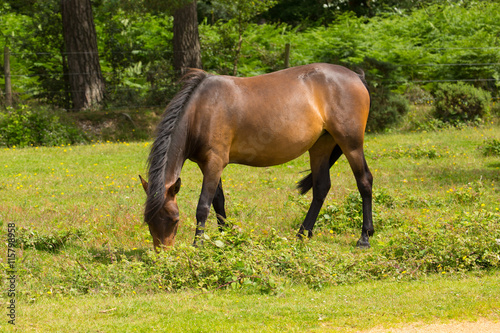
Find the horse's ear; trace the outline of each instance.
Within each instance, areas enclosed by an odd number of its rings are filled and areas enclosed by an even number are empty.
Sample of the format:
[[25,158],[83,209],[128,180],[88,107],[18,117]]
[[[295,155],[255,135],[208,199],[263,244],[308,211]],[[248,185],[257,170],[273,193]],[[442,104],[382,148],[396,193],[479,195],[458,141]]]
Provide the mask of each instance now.
[[181,178],[178,178],[175,184],[174,185],[174,193],[176,194],[180,191],[181,183]]
[[147,195],[148,193],[148,186],[149,186],[147,181],[145,181],[139,174],[139,177],[145,192],[146,192]]

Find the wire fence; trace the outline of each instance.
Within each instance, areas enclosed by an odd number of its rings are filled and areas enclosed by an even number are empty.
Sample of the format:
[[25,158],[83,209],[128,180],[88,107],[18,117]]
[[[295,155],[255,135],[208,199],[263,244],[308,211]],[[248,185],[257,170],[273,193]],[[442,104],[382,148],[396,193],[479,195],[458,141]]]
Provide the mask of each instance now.
[[[120,108],[125,107],[132,108],[143,107],[147,108],[164,106],[175,91],[176,75],[175,71],[163,68],[152,70],[146,67],[135,70],[130,67],[127,73],[116,71],[105,71],[101,72],[106,82],[106,94],[111,97],[110,105]],[[69,99],[71,94],[77,92],[70,89],[67,79],[71,76],[80,76],[95,75],[96,73],[85,72],[73,73],[63,73],[48,69],[40,72],[23,72],[14,65],[13,68],[5,69],[3,75],[5,82],[0,82],[4,87],[0,92],[0,102],[8,105],[9,89],[16,100],[44,99],[48,101],[59,99]],[[433,83],[456,82],[483,83],[499,85],[500,62],[492,61],[480,62],[475,61],[471,62],[427,63],[390,63],[395,68],[403,70],[414,68],[429,68],[438,69],[459,68],[462,73],[469,73],[469,77],[462,76],[441,78],[422,78],[417,75],[401,80],[389,79],[383,80],[384,84],[390,85],[413,84],[419,85]],[[92,52],[57,53],[49,52],[10,52],[6,52],[4,59],[4,67],[8,63],[12,64],[12,59],[8,61],[5,57],[21,59],[28,56],[33,57],[45,57],[62,58],[68,55],[83,54],[91,54]],[[172,56],[173,52],[167,50],[159,54],[149,50],[137,50],[135,51],[118,51],[106,52],[108,56],[115,54],[127,55],[131,58],[141,55],[151,54],[159,58]],[[424,48],[435,52],[464,50],[473,51],[496,51],[500,49],[497,45],[489,47],[444,47]],[[285,59],[280,59],[284,67],[288,64],[294,65],[294,55],[300,54],[301,50],[295,48],[292,53],[288,44],[288,50],[283,52]],[[329,52],[334,53],[343,50],[338,48],[317,50],[324,54]],[[396,49],[409,51],[420,47],[410,46]],[[485,68],[498,75],[485,75]],[[50,79],[53,85],[44,86]],[[307,49],[309,53],[315,50]],[[172,60],[167,58],[166,63]],[[478,71],[481,76],[476,76]]]

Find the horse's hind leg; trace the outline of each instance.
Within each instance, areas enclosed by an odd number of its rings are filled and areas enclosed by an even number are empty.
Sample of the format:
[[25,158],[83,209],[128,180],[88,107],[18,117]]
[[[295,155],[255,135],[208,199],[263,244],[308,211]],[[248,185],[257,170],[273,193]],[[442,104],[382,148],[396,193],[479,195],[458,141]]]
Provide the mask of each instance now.
[[358,189],[362,198],[363,218],[363,223],[361,236],[356,245],[361,248],[366,248],[370,247],[369,236],[373,236],[374,230],[372,216],[372,190],[373,178],[365,159],[362,146],[362,145],[357,149],[353,150],[343,149],[345,155],[348,160],[356,180]]
[[305,219],[303,222],[297,235],[300,239],[305,236],[305,231],[307,231],[307,236],[312,238],[312,232],[315,222],[331,186],[330,176],[329,171],[330,167],[329,160],[331,153],[335,145],[333,138],[328,134],[321,136],[309,151],[311,168],[313,196],[312,202]]
[[225,199],[222,186],[222,182],[223,181],[219,180],[219,183],[215,193],[214,198],[212,203],[215,211],[216,213],[219,229],[221,232],[225,226],[226,213],[225,210]]
[[335,95],[336,98],[331,101],[332,108],[329,110],[326,129],[333,137],[335,141],[340,147],[348,161],[355,177],[358,189],[362,198],[363,216],[363,224],[361,236],[357,243],[358,247],[369,247],[369,236],[372,236],[374,232],[372,216],[372,190],[373,178],[370,172],[364,156],[363,148],[364,134],[370,107],[370,96],[365,84],[360,81],[353,80],[348,84],[336,88],[340,91]]

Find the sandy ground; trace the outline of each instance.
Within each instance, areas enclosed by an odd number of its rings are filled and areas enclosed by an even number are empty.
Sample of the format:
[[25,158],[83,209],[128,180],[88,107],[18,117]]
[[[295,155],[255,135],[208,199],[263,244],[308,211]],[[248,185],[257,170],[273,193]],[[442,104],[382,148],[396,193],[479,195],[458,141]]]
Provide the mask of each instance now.
[[436,333],[500,333],[500,322],[489,321],[485,319],[481,319],[475,322],[452,322],[444,324],[423,324],[415,323],[396,328],[374,328],[367,331],[363,331],[363,333]]

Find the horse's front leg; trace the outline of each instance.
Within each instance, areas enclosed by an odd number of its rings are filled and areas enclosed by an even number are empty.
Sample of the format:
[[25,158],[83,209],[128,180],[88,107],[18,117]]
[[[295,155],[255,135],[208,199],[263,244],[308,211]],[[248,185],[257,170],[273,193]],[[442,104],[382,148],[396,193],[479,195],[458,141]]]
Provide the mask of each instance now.
[[203,173],[203,182],[202,189],[197,207],[196,215],[197,225],[194,242],[193,245],[196,246],[203,243],[203,235],[205,228],[205,224],[209,214],[211,204],[214,200],[214,196],[218,190],[221,174],[225,165],[220,158],[213,157],[206,163],[199,165]]

